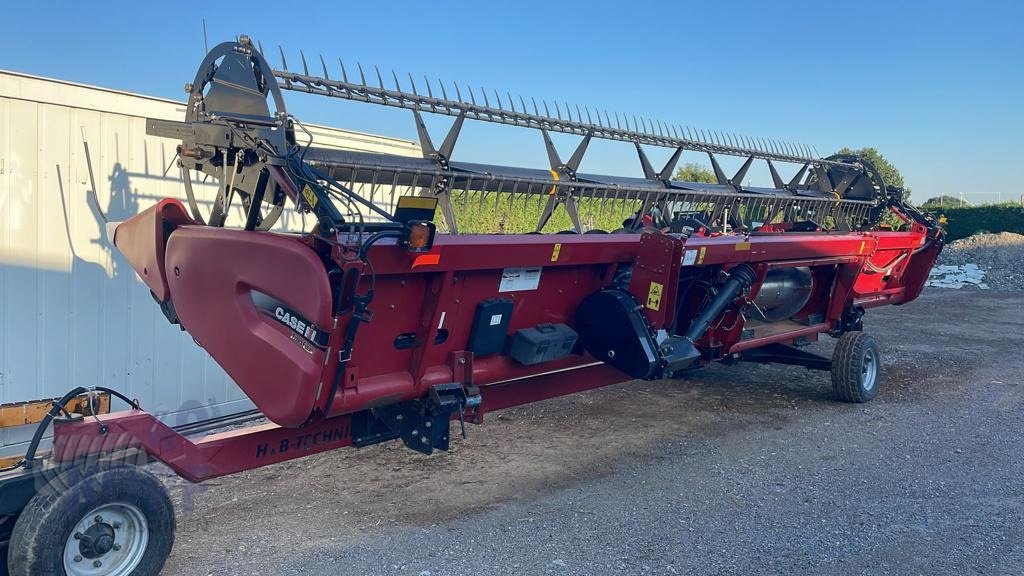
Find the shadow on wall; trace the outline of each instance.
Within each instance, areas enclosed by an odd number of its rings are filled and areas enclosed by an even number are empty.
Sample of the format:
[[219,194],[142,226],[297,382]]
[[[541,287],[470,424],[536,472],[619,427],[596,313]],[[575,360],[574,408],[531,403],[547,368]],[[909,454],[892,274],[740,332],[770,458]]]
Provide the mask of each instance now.
[[[65,225],[70,249],[73,257],[71,276],[82,275],[87,283],[90,277],[95,278],[100,294],[108,291],[125,296],[125,302],[131,302],[135,294],[142,293],[149,308],[147,321],[157,323],[155,331],[173,332],[173,340],[186,340],[185,345],[202,356],[187,358],[179,343],[180,363],[190,361],[201,366],[210,363],[205,354],[176,326],[170,325],[157,310],[145,285],[138,281],[136,273],[116,248],[107,234],[107,223],[123,221],[140,212],[139,191],[132,187],[131,175],[120,162],[113,165],[107,178],[109,185],[109,195],[106,208],[101,208],[94,182],[86,193],[86,199],[99,233],[90,243],[99,245],[108,262],[109,272],[99,265],[82,259],[75,254],[69,221],[65,216]],[[176,425],[215,418],[222,415],[216,394],[201,400],[190,396],[190,383],[172,376],[173,368],[166,372],[161,366],[162,362],[157,358],[139,358],[130,353],[129,365],[147,371],[152,367],[152,377],[132,373],[130,367],[124,374],[124,381],[130,384],[134,394],[140,375],[156,400],[156,413],[165,416],[173,415],[167,422]],[[106,331],[107,346],[121,346],[128,350],[137,350],[128,327],[118,339],[111,330]],[[131,310],[127,319],[129,323],[137,319],[139,311]],[[154,357],[164,347],[155,341]],[[217,377],[217,375],[203,373],[202,378]],[[63,205],[68,205],[61,185]],[[59,176],[60,167],[57,166],[59,182],[64,182]]]
[[[58,396],[75,386],[102,385],[121,390],[173,426],[203,420],[251,408],[251,404],[188,335],[166,321],[143,283],[106,236],[106,223],[126,220],[157,198],[140,195],[132,180],[162,178],[158,175],[131,174],[118,161],[108,172],[109,195],[105,206],[101,206],[92,174],[85,194],[72,194],[65,188],[65,172],[59,164],[54,167],[57,186],[44,186],[48,179],[42,176],[39,189],[59,193],[61,215],[44,213],[55,208],[54,199],[19,199],[23,202],[38,202],[38,214],[17,220],[10,234],[31,234],[39,248],[58,255],[64,245],[70,253],[70,265],[62,263],[56,271],[43,265],[0,264],[0,316],[5,317],[0,333],[4,349],[0,359],[0,398],[4,403]],[[24,442],[32,431],[19,428],[0,431],[0,447]],[[34,253],[27,248],[25,261],[32,262]],[[57,218],[63,218],[63,230],[56,228]]]

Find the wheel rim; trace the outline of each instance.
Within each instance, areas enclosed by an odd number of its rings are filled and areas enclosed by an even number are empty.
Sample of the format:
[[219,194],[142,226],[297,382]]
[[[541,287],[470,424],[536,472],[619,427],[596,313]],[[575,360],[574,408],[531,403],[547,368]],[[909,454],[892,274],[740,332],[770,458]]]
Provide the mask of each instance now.
[[128,576],[140,564],[148,544],[148,524],[142,512],[133,505],[125,503],[111,503],[94,509],[83,516],[75,526],[69,536],[64,549],[64,567],[67,576]]
[[862,365],[861,378],[862,386],[865,391],[869,391],[874,388],[876,381],[878,369],[878,363],[874,351],[869,349],[865,353]]

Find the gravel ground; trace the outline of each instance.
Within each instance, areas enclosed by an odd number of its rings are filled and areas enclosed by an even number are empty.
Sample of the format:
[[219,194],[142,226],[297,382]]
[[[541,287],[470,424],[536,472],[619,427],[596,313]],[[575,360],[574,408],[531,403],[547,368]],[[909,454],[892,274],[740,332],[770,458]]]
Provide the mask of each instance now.
[[[912,304],[869,311],[866,328],[880,339],[887,362],[880,397],[865,406],[831,401],[827,374],[780,366],[714,366],[685,380],[628,383],[493,414],[450,452],[423,457],[392,444],[324,454],[191,487],[167,476],[179,513],[178,539],[165,574],[407,575],[792,574],[1024,574],[1024,384],[1023,298],[1019,292],[928,290]],[[813,346],[825,353],[832,344],[829,340]]]
[[961,269],[953,272],[961,274],[966,266],[973,264],[985,272],[984,281],[988,288],[1000,290],[1024,290],[1024,235],[1006,232],[995,234],[978,234],[952,242],[944,248],[937,261],[937,268],[941,266],[956,266]]

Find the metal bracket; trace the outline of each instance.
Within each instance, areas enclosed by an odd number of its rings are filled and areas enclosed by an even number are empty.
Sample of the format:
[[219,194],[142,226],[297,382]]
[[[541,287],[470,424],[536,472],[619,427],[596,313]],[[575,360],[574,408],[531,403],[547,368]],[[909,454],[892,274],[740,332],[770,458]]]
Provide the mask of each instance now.
[[432,386],[426,398],[363,411],[353,415],[352,425],[354,446],[361,447],[400,438],[409,449],[429,455],[436,449],[447,451],[450,443],[450,420],[458,412],[463,437],[465,438],[464,409],[478,407],[482,399],[476,387],[465,387],[457,382]]

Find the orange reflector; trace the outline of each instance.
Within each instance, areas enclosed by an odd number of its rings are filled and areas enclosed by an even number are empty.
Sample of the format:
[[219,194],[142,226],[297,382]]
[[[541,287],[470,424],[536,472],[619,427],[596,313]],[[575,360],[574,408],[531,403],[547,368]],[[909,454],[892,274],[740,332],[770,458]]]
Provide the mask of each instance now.
[[433,253],[431,254],[422,254],[417,256],[414,260],[411,268],[415,268],[419,266],[434,265],[439,264],[440,258],[440,253]]
[[430,226],[425,223],[416,222],[409,224],[409,229],[407,242],[407,246],[409,250],[413,251],[429,249],[432,233]]

